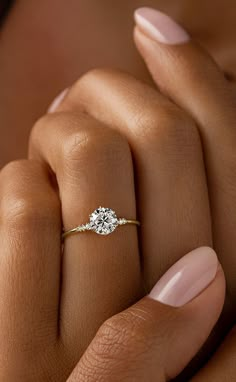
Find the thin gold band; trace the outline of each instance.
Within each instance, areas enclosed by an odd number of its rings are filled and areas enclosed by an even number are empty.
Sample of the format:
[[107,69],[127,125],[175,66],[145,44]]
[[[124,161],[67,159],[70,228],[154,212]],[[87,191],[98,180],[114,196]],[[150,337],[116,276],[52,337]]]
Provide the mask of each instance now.
[[140,222],[136,220],[126,220],[126,223],[122,225],[128,224],[132,224],[135,225],[140,226]]
[[[62,234],[62,238],[63,240],[69,236],[74,234],[79,233],[91,231],[93,232],[94,231],[90,228],[89,224],[84,224],[86,225],[81,225],[77,227],[65,232]],[[138,226],[140,226],[140,222],[136,220],[119,218],[121,219],[118,219],[118,225],[116,226],[121,226],[130,224]]]

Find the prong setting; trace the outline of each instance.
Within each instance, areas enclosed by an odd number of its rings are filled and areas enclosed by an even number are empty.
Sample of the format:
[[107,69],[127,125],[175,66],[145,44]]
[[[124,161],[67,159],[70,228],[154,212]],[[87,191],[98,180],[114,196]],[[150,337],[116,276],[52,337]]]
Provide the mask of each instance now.
[[119,225],[117,216],[116,215],[115,211],[111,210],[113,209],[102,207],[100,207],[94,211],[90,216],[90,221],[89,226],[90,224],[90,229],[100,235],[108,235],[114,231],[117,227]]

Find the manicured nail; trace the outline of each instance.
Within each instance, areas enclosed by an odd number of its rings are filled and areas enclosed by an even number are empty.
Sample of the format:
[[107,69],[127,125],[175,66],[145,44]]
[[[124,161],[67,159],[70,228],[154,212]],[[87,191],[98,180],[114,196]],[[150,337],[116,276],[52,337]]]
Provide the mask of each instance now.
[[215,278],[217,273],[219,263],[215,252],[210,248],[206,247],[202,247],[191,252],[185,256],[172,266],[163,277],[159,280],[150,293],[149,297],[164,304],[175,307],[179,307],[184,305],[192,300],[207,288]]
[[58,107],[61,103],[65,97],[69,90],[69,88],[67,88],[61,92],[54,100],[48,109],[48,113],[52,113],[55,112]]
[[135,11],[135,19],[137,26],[147,34],[150,38],[162,43],[171,45],[182,44],[190,40],[190,37],[186,31],[178,24],[171,18],[167,15],[159,11],[149,8],[140,8]]

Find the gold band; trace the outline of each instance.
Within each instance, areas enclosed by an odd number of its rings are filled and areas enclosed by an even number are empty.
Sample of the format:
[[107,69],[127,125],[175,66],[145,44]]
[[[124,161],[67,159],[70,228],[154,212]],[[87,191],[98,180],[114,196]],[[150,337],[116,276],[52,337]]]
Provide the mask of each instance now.
[[125,220],[127,221],[123,224],[121,224],[119,225],[131,224],[135,225],[140,226],[140,222],[136,220]]
[[[62,238],[63,240],[69,236],[78,233],[86,232],[90,231],[95,232],[91,227],[89,223],[88,224],[82,225],[79,226],[63,233],[62,236]],[[136,220],[119,218],[117,221],[117,226],[121,226],[130,224],[138,226],[140,226],[140,222]]]

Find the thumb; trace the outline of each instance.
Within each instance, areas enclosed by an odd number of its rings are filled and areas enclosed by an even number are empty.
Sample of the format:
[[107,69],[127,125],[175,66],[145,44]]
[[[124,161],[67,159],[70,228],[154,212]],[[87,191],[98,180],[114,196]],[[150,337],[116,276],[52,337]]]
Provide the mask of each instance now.
[[159,281],[149,295],[125,311],[111,318],[102,325],[94,339],[81,359],[68,381],[68,382],[103,381],[134,381],[138,382],[153,381],[165,382],[177,376],[185,367],[198,351],[209,335],[221,312],[223,305],[225,293],[225,281],[222,269],[218,262],[216,254],[212,249],[205,247],[193,251],[177,262]]

